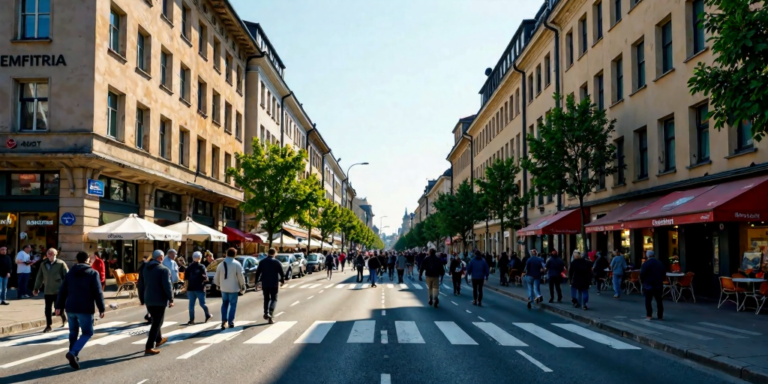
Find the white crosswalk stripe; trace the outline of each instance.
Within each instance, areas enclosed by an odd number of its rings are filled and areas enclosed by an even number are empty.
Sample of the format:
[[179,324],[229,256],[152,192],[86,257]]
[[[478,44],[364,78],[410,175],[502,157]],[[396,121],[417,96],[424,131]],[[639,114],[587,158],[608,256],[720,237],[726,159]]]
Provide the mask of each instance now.
[[302,285],[298,288],[305,289],[307,288],[311,285],[309,284],[305,284],[303,285]]
[[5,369],[9,368],[29,362],[37,360],[50,356],[66,352],[69,348],[63,348],[59,349],[44,353],[20,360],[2,365],[0,365],[0,368]]
[[361,284],[350,284],[348,287],[348,289],[352,290],[355,289],[361,289],[359,288],[363,285]]
[[475,341],[454,322],[450,321],[435,321],[434,323],[448,340],[451,344],[456,345],[479,345]]
[[[181,342],[193,336],[217,325],[214,321],[210,323],[207,323],[190,326],[167,333],[162,336],[169,338],[168,339],[167,344],[173,344]],[[132,344],[137,345],[145,344],[146,340],[141,339],[133,342]]]
[[505,331],[494,324],[485,322],[473,322],[473,324],[479,328],[489,336],[495,340],[501,345],[503,346],[524,347],[528,345],[513,336]]
[[298,344],[317,344],[321,343],[336,321],[316,321],[293,343]]
[[394,284],[387,284],[387,288],[389,289],[393,289],[394,288]]
[[[135,336],[144,335],[149,332],[151,325],[145,325],[140,327],[131,329],[126,329],[92,341],[86,344],[85,348],[91,347],[97,345],[107,345],[113,342]],[[164,328],[176,324],[176,322],[164,322],[160,328]]]
[[321,286],[321,284],[312,284],[314,285],[310,285],[309,288],[310,289],[314,289]]
[[402,283],[398,285],[400,286],[399,287],[402,289],[408,290],[407,289],[409,288],[407,284],[403,283]]
[[419,290],[423,290],[423,287],[418,283],[411,283],[415,289]]
[[365,283],[367,284],[362,284],[362,287],[358,289],[366,289],[371,287],[371,284],[369,284]]
[[367,320],[365,321],[355,321],[352,329],[350,333],[348,338],[347,343],[373,343],[375,336],[375,328],[376,320]]
[[[68,343],[68,336],[69,332],[68,328],[44,334],[36,334],[33,336],[24,337],[15,339],[0,343],[0,347],[10,347],[19,345],[36,344],[42,344],[41,341],[47,341],[51,339],[61,339]],[[101,324],[95,327],[94,328],[94,332],[119,325],[125,324],[125,322],[112,322]]]
[[641,348],[616,340],[615,339],[574,324],[552,324],[555,326],[591,340],[598,343],[606,345],[614,349],[625,350],[637,350]]
[[226,329],[213,335],[198,341],[194,344],[217,344],[223,341],[228,341],[233,339],[243,332],[244,326],[250,324],[254,323],[254,321],[235,321],[235,327]]
[[298,322],[294,321],[288,321],[284,322],[278,322],[263,331],[254,337],[246,341],[244,344],[269,344],[273,342],[283,334],[293,327]]
[[323,288],[327,289],[332,287],[336,284],[330,284],[326,286]]
[[425,344],[425,341],[422,337],[414,321],[395,321],[395,326],[397,335],[398,343],[405,344]]
[[336,289],[340,289],[344,288],[347,284],[339,284],[335,286]]
[[547,330],[532,323],[514,323],[512,324],[526,331],[552,345],[559,348],[583,348],[583,347],[570,341]]
[[703,341],[708,340],[712,340],[712,338],[700,335],[696,333],[689,332],[674,328],[658,324],[654,324],[646,320],[632,319],[632,321],[643,325],[647,327],[669,332]]

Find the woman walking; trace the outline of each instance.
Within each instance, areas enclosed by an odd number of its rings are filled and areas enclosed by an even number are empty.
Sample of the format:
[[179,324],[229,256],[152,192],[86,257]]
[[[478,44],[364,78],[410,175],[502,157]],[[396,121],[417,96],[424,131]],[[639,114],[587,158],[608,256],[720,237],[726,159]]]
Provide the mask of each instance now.
[[463,261],[459,258],[458,254],[454,254],[450,264],[449,268],[452,278],[454,293],[456,296],[460,295],[461,287],[461,278],[464,273],[466,266]]
[[589,309],[587,306],[589,297],[588,291],[592,278],[592,270],[589,260],[582,258],[581,251],[575,250],[573,254],[573,261],[569,270],[569,276],[571,288],[571,293],[573,306],[577,308],[580,306],[585,310]]
[[602,254],[599,250],[596,254],[596,259],[593,265],[592,270],[595,277],[597,288],[597,294],[600,295],[603,286],[606,282],[606,278],[608,274],[609,262]]

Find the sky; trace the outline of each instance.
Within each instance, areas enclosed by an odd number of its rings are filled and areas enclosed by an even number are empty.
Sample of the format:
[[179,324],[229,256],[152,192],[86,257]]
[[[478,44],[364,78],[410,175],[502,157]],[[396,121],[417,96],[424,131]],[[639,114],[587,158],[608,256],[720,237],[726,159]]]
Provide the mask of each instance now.
[[523,19],[534,17],[543,0],[230,0],[242,19],[260,23],[286,67],[285,80],[338,158],[344,171],[354,163],[369,162],[369,166],[355,166],[348,176],[359,197],[366,197],[373,208],[375,225],[384,228],[384,233],[395,233],[400,226],[405,209],[412,212],[417,206],[428,179],[435,179],[451,166],[446,157],[453,145],[452,129],[460,118],[476,113],[481,105],[479,91],[485,80],[484,69],[494,66]]

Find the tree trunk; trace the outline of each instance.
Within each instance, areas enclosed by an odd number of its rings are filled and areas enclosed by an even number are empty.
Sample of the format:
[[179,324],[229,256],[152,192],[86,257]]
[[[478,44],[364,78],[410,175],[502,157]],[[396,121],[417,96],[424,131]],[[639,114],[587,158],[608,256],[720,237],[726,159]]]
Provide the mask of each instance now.
[[579,204],[581,223],[580,231],[582,236],[582,243],[585,255],[584,256],[590,251],[587,247],[587,241],[585,229],[585,216],[583,208],[583,197],[579,197]]
[[[505,232],[503,214],[503,210],[502,213],[500,216],[501,235],[501,239],[502,249],[503,247],[503,245],[505,237],[504,238]],[[499,256],[501,253],[501,252],[499,252]],[[504,249],[501,251],[504,252]]]
[[273,244],[273,235],[274,233],[270,231],[267,231],[269,238],[269,249],[271,249]]
[[310,251],[311,239],[311,231],[312,227],[310,226],[308,226],[308,238],[307,249],[307,253],[311,252]]

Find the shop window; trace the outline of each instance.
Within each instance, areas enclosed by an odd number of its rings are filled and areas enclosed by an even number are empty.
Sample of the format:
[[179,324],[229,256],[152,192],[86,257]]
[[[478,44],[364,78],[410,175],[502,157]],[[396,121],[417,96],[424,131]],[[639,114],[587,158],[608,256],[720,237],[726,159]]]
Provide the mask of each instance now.
[[202,216],[211,217],[213,216],[213,204],[205,201],[196,199],[194,209],[194,214]]
[[157,190],[155,194],[155,208],[164,209],[174,211],[181,211],[181,197],[180,195],[160,190]]
[[105,195],[102,199],[133,204],[137,204],[138,202],[137,198],[138,186],[135,184],[116,179],[105,177],[100,177],[99,180],[103,182],[105,187]]
[[42,39],[46,39],[50,38],[51,8],[50,4],[51,0],[21,0],[19,8],[20,13],[19,18],[20,22],[19,29],[19,39],[27,40]]
[[19,118],[19,131],[46,131],[49,127],[49,113],[48,106],[49,86],[47,82],[18,82],[19,92],[19,100],[18,104]]
[[10,176],[10,194],[14,196],[38,196],[42,195],[51,196],[59,196],[59,173],[12,173]]

